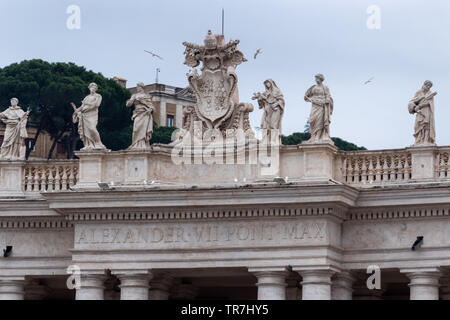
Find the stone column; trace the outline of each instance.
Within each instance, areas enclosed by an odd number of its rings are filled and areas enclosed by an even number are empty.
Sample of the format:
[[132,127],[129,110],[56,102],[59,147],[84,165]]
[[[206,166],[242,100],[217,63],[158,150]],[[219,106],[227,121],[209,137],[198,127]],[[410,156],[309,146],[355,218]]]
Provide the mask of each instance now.
[[350,272],[346,271],[341,272],[332,277],[331,294],[331,300],[352,300],[353,289],[352,286],[356,279],[352,276]]
[[287,284],[286,291],[286,300],[301,300],[301,292],[299,275],[296,273],[294,274],[297,274],[298,278],[296,278],[288,277],[286,280]]
[[24,300],[24,295],[25,277],[2,277],[0,280],[0,300]]
[[335,271],[329,270],[304,270],[299,272],[303,278],[302,285],[302,300],[331,300],[331,277]]
[[155,278],[150,282],[149,299],[150,300],[168,300],[170,295],[170,290],[173,284],[173,278],[168,274],[163,274]]
[[160,105],[160,126],[167,126],[167,122],[166,124],[167,118],[166,101],[163,101],[161,98]]
[[104,282],[107,277],[103,274],[80,274],[80,287],[76,291],[76,300],[104,300],[104,288],[105,290]]
[[258,300],[286,300],[286,289],[287,285],[286,280],[287,274],[286,270],[282,269],[274,270],[259,270],[255,269],[253,270],[248,270],[251,272],[257,277],[257,281],[256,285],[258,288]]
[[450,300],[450,276],[446,276],[446,277],[441,278],[441,286],[440,299],[443,300]]
[[176,107],[176,114],[175,119],[176,117],[176,123],[175,125],[176,127],[181,129],[182,128],[183,112],[183,105],[177,104]]
[[149,282],[152,276],[152,273],[118,273],[117,275],[121,283],[120,286],[121,291],[120,298],[122,300],[148,300],[149,296]]
[[441,271],[437,268],[419,268],[415,269],[404,269],[399,272],[405,273],[410,280],[410,300],[439,300],[439,279],[441,276]]

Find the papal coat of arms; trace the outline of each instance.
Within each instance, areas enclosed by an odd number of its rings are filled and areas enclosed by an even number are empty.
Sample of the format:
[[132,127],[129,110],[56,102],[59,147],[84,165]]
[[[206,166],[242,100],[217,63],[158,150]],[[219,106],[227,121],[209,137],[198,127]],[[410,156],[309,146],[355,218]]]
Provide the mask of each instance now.
[[[243,62],[247,61],[244,56],[237,48],[239,40],[232,41],[225,43],[223,35],[214,35],[209,31],[204,41],[203,46],[185,42],[182,44],[186,47],[185,54],[186,57],[185,64],[192,68],[188,76],[189,83],[196,97],[197,101],[196,105],[191,108],[187,108],[184,113],[183,125],[183,129],[188,130],[192,130],[193,121],[202,121],[204,129],[217,129],[223,132],[228,129],[237,129],[250,130],[250,126],[248,117],[248,113],[253,111],[253,105],[248,103],[239,103],[237,100],[237,76],[235,72],[235,67]],[[199,75],[196,67],[202,63],[201,70],[201,75]]]

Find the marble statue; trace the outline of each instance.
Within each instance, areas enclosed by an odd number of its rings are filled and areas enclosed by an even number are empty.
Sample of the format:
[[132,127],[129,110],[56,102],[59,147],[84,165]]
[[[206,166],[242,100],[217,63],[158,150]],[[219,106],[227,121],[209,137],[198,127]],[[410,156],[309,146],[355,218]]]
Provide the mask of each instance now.
[[264,110],[261,125],[261,129],[278,129],[281,133],[281,127],[282,117],[284,110],[285,103],[283,95],[280,90],[276,84],[272,79],[267,79],[269,80],[264,81],[265,89],[266,89],[264,93],[254,93],[252,100],[258,100],[259,108]]
[[74,109],[73,118],[73,122],[78,124],[78,132],[85,147],[80,150],[93,150],[97,149],[102,150],[107,148],[102,143],[97,129],[98,117],[98,109],[102,101],[102,96],[96,92],[98,88],[97,84],[91,83],[88,87],[91,93],[83,99],[82,104],[78,109],[73,102],[71,104]]
[[128,108],[135,104],[135,109],[133,113],[132,119],[134,122],[133,130],[132,143],[129,149],[144,149],[149,147],[149,142],[152,136],[153,130],[153,113],[155,109],[152,103],[152,97],[144,92],[144,83],[138,83],[136,88],[138,93],[133,94],[129,100],[127,100],[126,105]]
[[0,154],[0,159],[5,160],[24,160],[26,151],[25,140],[28,137],[26,128],[29,112],[24,112],[18,105],[19,100],[16,98],[11,98],[11,107],[0,113],[0,120],[6,124],[6,128]]
[[311,137],[308,143],[320,143],[322,142],[333,143],[330,137],[329,127],[330,125],[330,118],[333,111],[333,100],[330,94],[328,87],[323,84],[325,77],[321,74],[317,74],[315,77],[316,84],[309,88],[305,94],[304,100],[312,103],[309,121]]
[[414,129],[415,145],[435,145],[435,129],[434,106],[434,97],[438,92],[431,92],[432,82],[427,80],[424,83],[422,87],[409,102],[408,107],[409,114],[416,114]]
[[[203,130],[210,129],[216,129],[223,133],[227,131],[235,132],[236,129],[251,130],[248,113],[254,110],[251,104],[238,103],[237,88],[237,76],[235,72],[236,66],[246,61],[245,57],[237,48],[239,40],[225,42],[223,35],[214,35],[209,31],[204,41],[204,46],[186,42],[182,43],[186,47],[185,54],[185,64],[192,68],[188,76],[189,83],[196,97],[197,101],[190,113],[185,113],[190,119],[183,119],[183,123],[186,123],[182,130],[192,130],[192,118],[202,122]],[[196,68],[202,63],[200,76]]]

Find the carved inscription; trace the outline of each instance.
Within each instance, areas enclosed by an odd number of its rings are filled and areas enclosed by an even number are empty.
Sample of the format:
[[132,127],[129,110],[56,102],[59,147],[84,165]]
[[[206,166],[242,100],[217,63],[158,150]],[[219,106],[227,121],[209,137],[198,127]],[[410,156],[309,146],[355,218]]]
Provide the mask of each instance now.
[[295,242],[321,240],[326,238],[326,222],[294,222],[276,223],[269,223],[215,224],[210,223],[181,225],[171,224],[160,225],[156,224],[149,226],[145,225],[117,226],[98,226],[94,225],[90,226],[80,226],[76,228],[75,239],[75,244],[109,244],[113,245],[120,244],[182,244],[199,245],[218,244],[237,243],[280,242]]

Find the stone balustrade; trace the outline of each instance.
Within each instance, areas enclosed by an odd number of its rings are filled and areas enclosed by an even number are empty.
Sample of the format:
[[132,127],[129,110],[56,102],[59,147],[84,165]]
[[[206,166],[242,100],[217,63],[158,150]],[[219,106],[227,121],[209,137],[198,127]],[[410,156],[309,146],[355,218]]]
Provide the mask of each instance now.
[[[223,163],[205,163],[203,156],[198,163],[192,155],[192,163],[176,163],[173,158],[172,147],[165,145],[153,145],[151,149],[142,151],[110,151],[78,152],[79,160],[60,160],[0,161],[0,191],[3,196],[23,195],[29,193],[64,191],[72,187],[79,188],[98,188],[97,182],[113,183],[117,186],[155,184],[153,183],[194,185],[199,184],[256,183],[273,182],[275,178],[281,177],[288,182],[321,182],[334,181],[363,188],[388,184],[401,184],[425,181],[438,182],[450,179],[449,164],[450,147],[419,147],[387,150],[343,152],[328,144],[282,146],[276,156],[267,156],[267,151],[256,150],[253,156],[251,150],[242,150],[242,159],[239,159],[239,152],[235,153],[231,164],[227,160],[227,156],[223,154]],[[261,160],[263,153],[266,160]]]
[[8,196],[22,196],[28,193],[50,192],[67,190],[71,187],[75,186],[78,180],[78,170],[79,160],[52,160],[48,161],[42,160],[30,160],[28,161],[0,161],[0,194]]
[[347,152],[343,153],[343,182],[352,185],[374,185],[393,182],[402,183],[411,180],[412,176],[412,161],[411,152],[405,149],[397,150],[363,151]]

